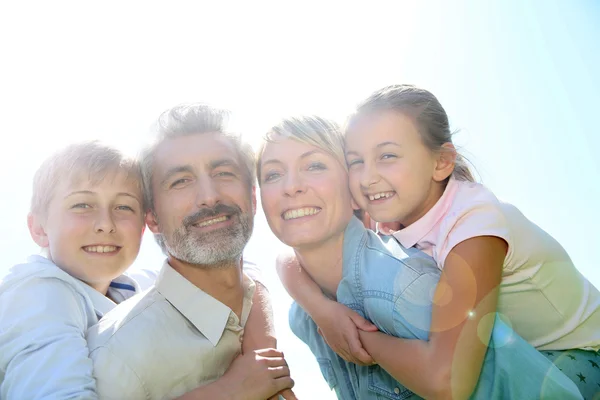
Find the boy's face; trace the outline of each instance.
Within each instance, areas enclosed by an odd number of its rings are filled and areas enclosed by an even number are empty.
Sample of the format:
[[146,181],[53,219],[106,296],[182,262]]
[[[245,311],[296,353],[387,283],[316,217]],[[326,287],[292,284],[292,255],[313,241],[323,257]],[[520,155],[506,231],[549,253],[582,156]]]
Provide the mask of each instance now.
[[133,179],[127,179],[127,175],[124,171],[109,172],[96,186],[85,179],[67,179],[56,186],[45,218],[32,216],[30,222],[30,230],[37,244],[48,249],[51,260],[62,269],[76,278],[85,282],[99,291],[105,293],[111,281],[125,271],[133,262],[139,251],[144,225],[141,190]]

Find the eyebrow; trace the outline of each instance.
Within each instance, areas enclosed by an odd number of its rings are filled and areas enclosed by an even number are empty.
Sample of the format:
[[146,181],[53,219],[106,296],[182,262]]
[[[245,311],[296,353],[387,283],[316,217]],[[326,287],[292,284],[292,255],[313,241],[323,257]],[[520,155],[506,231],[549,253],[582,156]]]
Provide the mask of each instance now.
[[[86,190],[83,190],[79,191],[71,192],[63,198],[66,199],[75,195],[83,194],[84,195],[95,195],[98,193],[97,192]],[[136,196],[132,194],[125,192],[120,192],[116,194],[117,198],[119,196],[125,196],[130,197],[141,203],[139,198]]]
[[[375,148],[379,148],[377,149],[384,147],[388,145],[393,145],[397,147],[402,147],[401,145],[395,142],[391,141],[386,141],[376,145]],[[354,151],[350,151],[346,152],[346,155],[358,155],[358,153]]]
[[[314,149],[316,150],[311,150],[304,153],[300,155],[300,159],[303,159],[308,157],[314,154],[325,154],[322,150],[318,149]],[[262,163],[263,165],[270,164],[274,164],[281,163],[283,162],[278,159],[268,159],[270,160],[263,161]]]
[[209,163],[211,169],[215,169],[222,166],[232,166],[237,168],[238,167],[238,163],[233,159],[229,158],[222,158],[224,159],[220,159],[212,161]]

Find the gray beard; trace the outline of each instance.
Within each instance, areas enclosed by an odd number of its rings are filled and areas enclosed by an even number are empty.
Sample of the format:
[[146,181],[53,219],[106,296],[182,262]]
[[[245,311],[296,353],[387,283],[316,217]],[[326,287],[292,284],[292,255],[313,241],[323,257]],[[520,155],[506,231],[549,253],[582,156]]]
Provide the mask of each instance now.
[[[239,261],[245,247],[251,237],[253,225],[253,215],[249,213],[242,213],[240,209],[237,213],[230,215],[230,218],[239,219],[230,226],[209,232],[199,232],[194,230],[190,223],[186,221],[168,237],[161,233],[155,234],[155,238],[164,253],[184,262],[204,268],[218,268]],[[159,221],[159,231],[163,231]]]

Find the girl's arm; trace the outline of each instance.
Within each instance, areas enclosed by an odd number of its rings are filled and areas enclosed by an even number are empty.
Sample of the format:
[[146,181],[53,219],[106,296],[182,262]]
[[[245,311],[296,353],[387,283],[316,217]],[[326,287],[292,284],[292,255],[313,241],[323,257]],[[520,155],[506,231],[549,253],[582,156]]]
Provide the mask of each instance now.
[[429,341],[413,340],[392,337],[376,332],[359,332],[361,341],[365,348],[378,364],[409,389],[422,397],[434,399],[465,399],[469,397],[476,386],[493,326],[502,269],[508,246],[505,241],[497,237],[483,236],[465,240],[454,247],[447,257],[439,283],[435,290]]
[[329,299],[324,295],[319,287],[301,266],[293,254],[277,257],[276,269],[283,285],[294,300],[306,311],[319,327],[319,332],[324,338],[329,346],[339,355],[347,361],[362,365],[369,365],[373,363],[371,356],[365,351],[359,339],[358,330],[377,331],[376,326],[345,306]]
[[85,336],[88,320],[81,297],[66,282],[52,278],[33,278],[1,293],[0,298],[0,370],[4,370],[4,376],[0,384],[0,398],[13,399],[58,398],[97,399],[95,381],[92,374],[92,360],[88,357],[89,352]]

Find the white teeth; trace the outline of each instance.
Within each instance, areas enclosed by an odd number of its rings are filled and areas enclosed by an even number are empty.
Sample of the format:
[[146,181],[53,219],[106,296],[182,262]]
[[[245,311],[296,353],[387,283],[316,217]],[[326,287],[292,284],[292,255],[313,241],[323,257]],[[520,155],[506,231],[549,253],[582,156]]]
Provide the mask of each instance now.
[[377,193],[373,195],[368,195],[368,197],[371,201],[376,200],[382,198],[388,198],[392,196],[393,196],[394,192],[380,192],[382,193]]
[[106,253],[113,252],[117,250],[117,246],[87,246],[83,248],[85,251],[93,253]]
[[293,219],[316,214],[321,211],[320,210],[319,208],[307,207],[308,208],[304,208],[286,211],[283,216],[284,220],[288,220]]
[[200,222],[202,223],[195,224],[195,226],[200,227],[204,227],[208,226],[221,222],[225,221],[229,218],[226,216],[222,216],[220,217],[204,221]]

